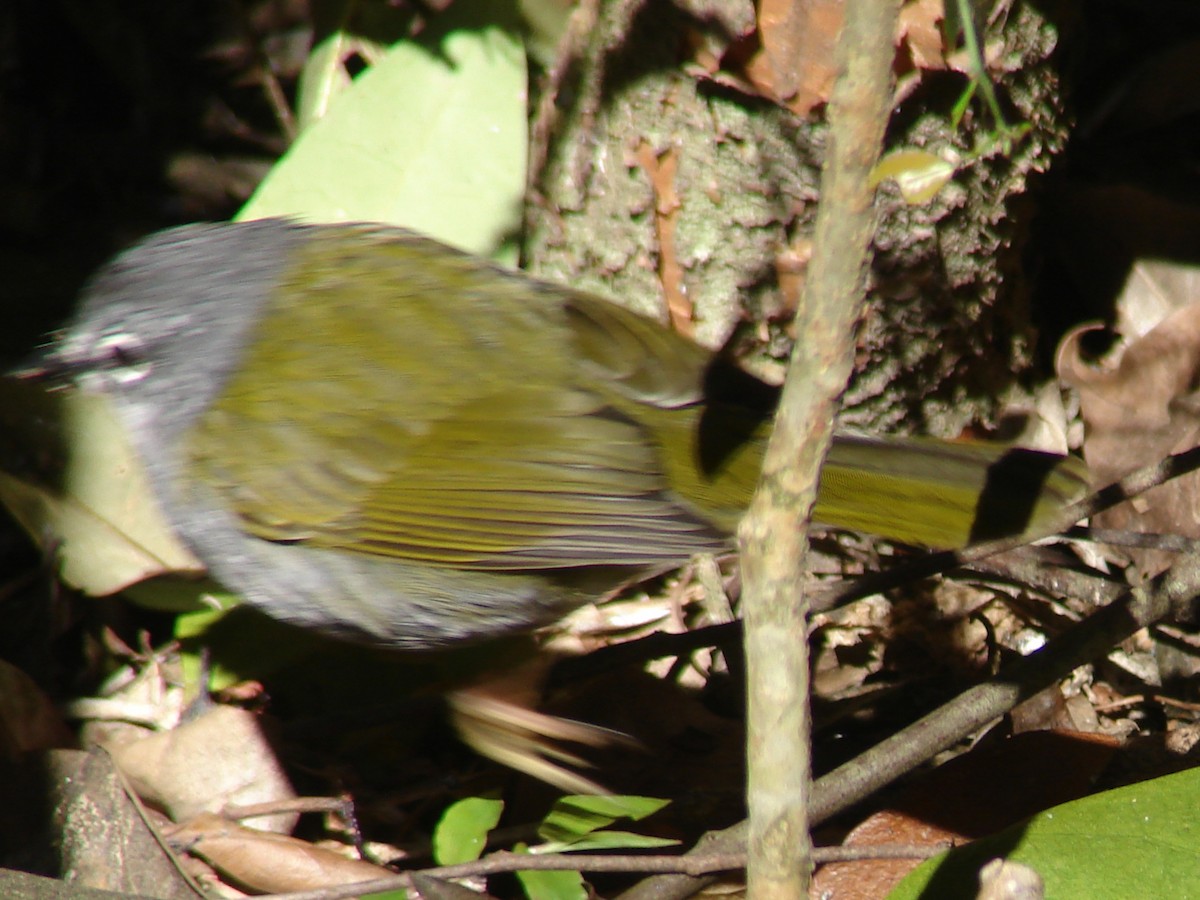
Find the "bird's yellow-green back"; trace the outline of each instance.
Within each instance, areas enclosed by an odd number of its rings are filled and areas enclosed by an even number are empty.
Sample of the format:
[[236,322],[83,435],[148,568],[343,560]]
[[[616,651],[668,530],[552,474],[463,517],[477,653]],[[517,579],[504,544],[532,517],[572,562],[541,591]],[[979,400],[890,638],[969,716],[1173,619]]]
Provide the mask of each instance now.
[[[251,337],[243,369],[255,376],[234,375],[190,438],[190,454],[206,482],[223,490],[251,533],[259,537],[445,567],[498,571],[660,563],[724,545],[753,492],[770,426],[769,408],[713,389],[714,366],[727,365],[680,335],[609,302],[510,273],[415,236],[360,225],[321,228],[294,254]],[[940,547],[1029,528],[1085,489],[1080,463],[991,445],[911,439],[837,438],[823,477],[815,517],[824,524],[864,530],[905,542]]]

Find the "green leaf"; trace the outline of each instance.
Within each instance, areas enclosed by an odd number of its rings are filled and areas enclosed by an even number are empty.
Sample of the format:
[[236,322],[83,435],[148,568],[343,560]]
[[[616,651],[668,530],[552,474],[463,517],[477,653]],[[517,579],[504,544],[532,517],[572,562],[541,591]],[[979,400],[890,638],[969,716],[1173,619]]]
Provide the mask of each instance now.
[[300,131],[305,130],[329,111],[343,91],[351,85],[353,79],[345,64],[353,57],[372,66],[385,56],[390,47],[410,32],[414,17],[412,9],[408,5],[354,0],[312,0],[310,7],[314,31],[314,45],[302,69],[297,89],[296,112]]
[[[185,686],[219,690],[243,681],[271,679],[293,666],[319,666],[322,647],[339,645],[324,636],[281,623],[245,605],[239,605],[238,596],[227,593],[214,593],[222,608],[186,613],[175,618],[174,636],[182,642],[181,659]],[[354,677],[347,665],[343,664],[323,673],[323,682],[327,684]],[[373,659],[355,648],[356,657],[368,661]],[[207,683],[199,686],[199,675],[207,674]]]
[[[230,608],[239,604],[239,598],[226,594],[230,607],[186,612],[175,617],[174,636],[181,642],[180,657],[181,675],[187,696],[193,697],[205,692],[222,690],[245,679],[243,674],[229,669],[209,656],[210,647],[207,638],[209,630],[226,616]],[[194,638],[205,638],[205,641],[195,641]],[[201,684],[201,677],[207,679]],[[279,648],[271,647],[272,652]]]
[[[493,255],[518,231],[525,183],[527,147],[526,64],[521,43],[500,16],[512,14],[511,5],[485,0],[460,0],[435,18],[419,41],[401,41],[339,94],[327,113],[307,128],[271,172],[238,216],[242,220],[284,215],[317,222],[370,221],[406,226],[476,254]],[[334,57],[345,48],[317,49]]]
[[598,830],[569,842],[550,842],[538,845],[536,849],[539,854],[593,850],[639,849],[673,846],[680,844],[678,840],[661,838],[622,831]]
[[585,900],[588,896],[581,873],[570,871],[526,871],[516,871],[516,876],[529,900]]
[[196,614],[220,616],[241,603],[241,598],[229,592],[211,579],[186,579],[168,575],[150,579],[125,587],[121,592],[123,596],[144,608],[167,612]]
[[[582,874],[574,871],[519,870],[515,874],[529,900],[586,900],[588,895]],[[523,844],[517,844],[512,851],[518,853],[529,853],[529,848]]]
[[488,834],[498,823],[504,808],[503,801],[472,796],[456,802],[445,810],[435,829],[433,837],[433,851],[436,862],[440,865],[452,865],[477,860],[485,848]]
[[1114,790],[1055,807],[998,834],[930,860],[912,872],[889,894],[890,900],[915,900],[919,897],[968,897],[976,895],[978,870],[991,859],[1001,857],[1024,863],[1037,871],[1044,881],[1046,897],[1086,897],[1090,900],[1125,900],[1132,897],[1200,897],[1200,830],[1195,812],[1200,805],[1200,768],[1191,770]]
[[297,88],[296,115],[299,128],[302,133],[328,113],[338,96],[352,85],[352,78],[345,66],[346,60],[357,55],[373,64],[386,55],[388,47],[364,37],[339,29],[315,43],[302,69]]
[[911,205],[922,205],[929,202],[950,180],[957,170],[954,165],[927,151],[921,150],[900,150],[889,153],[876,164],[869,175],[869,185],[874,186],[883,181],[891,180],[896,183],[905,201]]
[[204,568],[173,534],[155,500],[146,475],[108,398],[73,390],[50,392],[43,383],[0,377],[0,500],[36,543],[55,552],[62,580],[92,596],[107,596],[143,579],[171,572],[201,573]]
[[538,833],[543,840],[572,846],[582,838],[608,826],[621,817],[638,821],[665,807],[669,801],[656,798],[633,796],[608,796],[574,795],[560,798],[538,828]]

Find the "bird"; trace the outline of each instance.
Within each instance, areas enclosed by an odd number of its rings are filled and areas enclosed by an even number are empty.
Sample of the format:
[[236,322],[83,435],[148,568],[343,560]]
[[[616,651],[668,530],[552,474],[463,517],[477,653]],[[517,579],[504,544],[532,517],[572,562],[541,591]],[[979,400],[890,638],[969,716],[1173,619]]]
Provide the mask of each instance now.
[[[607,299],[510,270],[401,228],[368,223],[310,224],[268,218],[253,222],[193,224],[154,234],[112,260],[86,287],[77,314],[24,371],[25,375],[110,399],[173,531],[221,584],[272,618],[345,640],[401,651],[437,651],[518,636],[561,617],[644,571],[680,565],[696,554],[725,552],[755,489],[778,391],[742,370],[732,359]],[[822,472],[814,517],[820,523],[928,547],[957,547],[981,538],[1035,532],[1088,484],[1078,459],[989,443],[955,443],[926,438],[837,434]],[[598,787],[520,756],[546,755],[539,745],[486,737],[477,698],[465,702],[463,733],[482,752],[575,791]],[[588,742],[587,727],[556,734]],[[518,716],[522,734],[543,727]]]

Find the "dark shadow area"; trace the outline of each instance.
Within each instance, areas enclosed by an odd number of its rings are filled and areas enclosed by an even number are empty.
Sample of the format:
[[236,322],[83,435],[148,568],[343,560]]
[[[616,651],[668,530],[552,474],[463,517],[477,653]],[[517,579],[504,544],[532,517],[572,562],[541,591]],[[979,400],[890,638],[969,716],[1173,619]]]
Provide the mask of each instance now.
[[83,280],[105,259],[146,232],[186,221],[225,218],[235,210],[249,189],[244,179],[257,166],[260,171],[284,148],[257,80],[246,75],[254,66],[232,5],[192,0],[167,4],[110,0],[81,4],[58,0],[15,0],[0,8],[0,119],[5,137],[0,143],[0,303],[5,325],[0,331],[0,367],[7,369],[65,317]]
[[1184,267],[1200,265],[1200,104],[1194,87],[1200,79],[1200,7],[1188,2],[1143,4],[1127,0],[1100,0],[1088,3],[1063,24],[1066,29],[1057,54],[1067,89],[1068,113],[1075,121],[1067,146],[1047,178],[1028,256],[1034,279],[1033,309],[1040,326],[1039,356],[1048,364],[1063,332],[1086,320],[1114,321],[1116,301],[1138,260],[1168,261]]
[[1062,461],[1062,457],[1054,454],[1015,448],[989,467],[983,489],[980,494],[970,535],[970,544],[1023,533],[1034,519],[1037,505],[1045,500],[1045,484]]

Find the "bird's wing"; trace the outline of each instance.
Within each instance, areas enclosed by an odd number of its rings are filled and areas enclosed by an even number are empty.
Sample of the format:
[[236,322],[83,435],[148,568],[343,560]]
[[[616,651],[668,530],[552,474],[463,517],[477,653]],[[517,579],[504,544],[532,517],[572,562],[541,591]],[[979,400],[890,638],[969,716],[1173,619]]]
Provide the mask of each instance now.
[[[659,445],[663,432],[641,420],[657,415],[691,416],[704,352],[653,323],[621,310],[612,314],[606,301],[582,296],[573,303],[505,303],[463,300],[460,273],[436,283],[425,269],[424,282],[385,314],[304,301],[294,286],[261,330],[248,371],[260,364],[276,374],[268,384],[233,381],[188,441],[193,468],[237,510],[248,531],[260,537],[445,566],[492,570],[652,564],[723,546],[723,535],[672,492]],[[513,281],[513,294],[529,285]],[[317,372],[313,360],[330,362]]]

